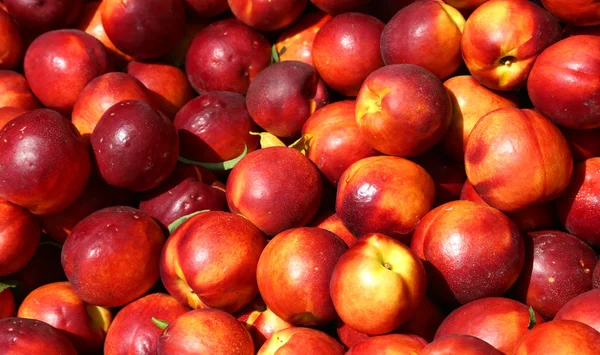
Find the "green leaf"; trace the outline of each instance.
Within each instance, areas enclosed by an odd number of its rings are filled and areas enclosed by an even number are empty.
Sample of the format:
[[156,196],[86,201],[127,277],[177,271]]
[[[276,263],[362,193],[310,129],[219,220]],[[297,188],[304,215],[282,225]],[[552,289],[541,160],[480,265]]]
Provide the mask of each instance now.
[[532,307],[530,305],[529,310],[529,320],[528,327],[526,327],[530,330],[535,326],[537,322],[536,320],[535,313]]
[[0,293],[1,293],[5,290],[9,288],[16,288],[16,285],[1,283],[0,284]]
[[272,63],[279,63],[280,61],[279,54],[276,48],[276,45],[274,45],[272,46],[271,55]]
[[187,220],[192,217],[198,214],[203,213],[208,211],[210,210],[201,210],[182,217],[181,217],[173,222],[168,226],[168,229],[170,233],[171,234],[182,224]]
[[212,171],[225,171],[230,170],[241,160],[247,155],[248,151],[248,147],[246,143],[244,145],[244,151],[237,157],[233,159],[227,161],[216,163],[208,163],[198,162],[188,159],[184,158],[180,156],[178,159],[179,162],[190,165],[195,165],[204,167]]
[[169,324],[169,323],[163,320],[162,320],[152,317],[152,321],[154,325],[155,325],[162,330],[166,329]]
[[62,247],[64,246],[60,243],[56,241],[52,240],[46,240],[41,242],[38,244],[38,248],[40,246],[47,245],[51,245],[56,247],[60,249],[64,248]]

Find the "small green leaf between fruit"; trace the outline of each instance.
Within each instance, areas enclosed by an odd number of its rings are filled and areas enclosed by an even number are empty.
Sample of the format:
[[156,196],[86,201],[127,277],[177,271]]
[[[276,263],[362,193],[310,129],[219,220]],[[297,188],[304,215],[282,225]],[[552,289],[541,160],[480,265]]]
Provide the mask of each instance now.
[[16,286],[16,285],[1,283],[0,284],[0,293],[1,293],[5,290],[9,288],[15,288]]
[[162,320],[152,317],[152,321],[154,325],[155,325],[162,330],[166,329],[169,324],[169,323],[163,320]]
[[180,156],[178,159],[179,162],[190,165],[195,165],[204,167],[212,171],[226,171],[230,170],[241,160],[246,156],[248,152],[248,148],[247,144],[244,144],[244,151],[237,157],[233,159],[227,161],[216,163],[206,163],[194,161]]
[[201,210],[182,217],[181,217],[173,222],[168,226],[168,229],[170,233],[171,234],[182,224],[190,218],[198,214],[203,213],[208,211],[210,210]]
[[64,246],[60,243],[56,241],[52,240],[46,240],[41,242],[38,244],[38,248],[40,246],[47,245],[51,245],[56,247],[60,249],[64,248],[62,247]]
[[530,330],[535,326],[537,322],[536,320],[535,313],[532,307],[530,305],[529,310],[529,320],[528,327],[526,327]]

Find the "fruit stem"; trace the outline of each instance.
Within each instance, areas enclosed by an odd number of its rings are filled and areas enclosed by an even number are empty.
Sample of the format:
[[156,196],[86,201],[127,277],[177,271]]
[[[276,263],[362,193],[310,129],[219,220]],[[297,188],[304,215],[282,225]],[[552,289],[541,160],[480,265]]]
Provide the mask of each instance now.
[[392,269],[392,267],[390,263],[389,262],[385,262],[383,266],[387,269],[390,270]]

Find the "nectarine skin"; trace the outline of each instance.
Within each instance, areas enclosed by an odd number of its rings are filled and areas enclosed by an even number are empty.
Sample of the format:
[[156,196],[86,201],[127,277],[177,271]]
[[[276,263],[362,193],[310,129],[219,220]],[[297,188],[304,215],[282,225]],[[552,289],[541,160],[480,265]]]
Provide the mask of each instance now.
[[441,80],[448,78],[462,65],[461,46],[461,38],[465,20],[458,10],[440,0],[426,0],[415,2],[403,8],[386,24],[381,37],[381,49],[382,57],[386,65],[395,64],[411,64],[418,65],[432,72]]
[[574,162],[577,163],[595,157],[600,156],[600,128],[583,130],[578,130],[562,128],[561,131],[569,143],[573,156]]
[[106,308],[85,303],[76,296],[68,282],[59,282],[43,286],[29,293],[19,308],[17,317],[35,319],[45,322],[62,331],[80,353],[94,353],[102,350],[107,331],[112,321],[111,311]]
[[369,0],[314,0],[310,0],[314,5],[323,11],[332,14],[338,14],[358,10],[362,6],[368,4]]
[[4,349],[5,355],[35,354],[58,355],[78,355],[77,351],[67,338],[56,329],[44,322],[38,320],[13,317],[0,320],[0,349]]
[[316,213],[319,206],[322,194],[322,182],[321,177],[317,169],[310,160],[294,149],[285,147],[269,147],[252,152],[242,159],[232,170],[227,182],[226,194],[229,207],[232,212],[244,216],[268,236],[273,236],[287,229],[305,226]]
[[186,9],[186,15],[187,15],[195,19],[208,19],[216,17],[225,12],[229,9],[229,5],[227,0],[183,0],[183,3]]
[[112,322],[107,334],[104,346],[104,355],[116,355],[132,353],[156,354],[157,352],[159,337],[163,331],[152,322],[153,317],[160,320],[168,322],[172,322],[178,317],[189,311],[189,309],[182,305],[174,298],[166,294],[158,293],[154,293],[143,297],[129,304],[119,311]]
[[162,282],[171,295],[183,304],[193,309],[211,307],[233,313],[248,304],[258,293],[256,269],[261,254],[266,244],[266,240],[263,234],[247,220],[240,216],[220,211],[207,211],[191,217],[175,230],[165,245],[160,260],[160,270]]
[[564,192],[569,183],[573,168],[572,154],[565,138],[556,126],[538,112],[529,109],[521,110],[514,108],[503,108],[494,111],[481,118],[472,131],[468,141],[465,153],[465,165],[467,177],[483,200],[493,207],[506,212],[514,212],[526,207],[555,199]]
[[0,9],[0,70],[7,69],[12,69],[18,65],[22,58],[24,50],[23,42],[19,28],[7,12]]
[[195,36],[187,52],[185,63],[185,69],[190,83],[195,90],[200,93],[212,91],[228,91],[241,94],[245,94],[251,81],[255,78],[257,74],[271,64],[271,46],[264,35],[252,29],[235,18],[212,23]]
[[176,166],[179,153],[179,139],[174,124],[166,117],[146,103],[138,100],[127,100],[114,105],[104,113],[95,128],[90,140],[97,166],[102,178],[110,185],[135,191],[147,191],[157,186],[166,179]]
[[40,239],[40,228],[33,215],[26,210],[9,202],[0,199],[0,276],[5,276],[13,273],[24,267],[31,259],[34,255]]
[[427,341],[415,335],[395,334],[384,335],[371,337],[357,344],[350,348],[346,355],[365,355],[381,353],[391,353],[396,352],[402,354],[412,354],[410,353],[420,354],[421,350],[427,345]]
[[462,53],[465,64],[475,79],[490,89],[499,90],[516,91],[525,85],[530,71],[538,55],[546,48],[561,39],[561,27],[557,19],[542,8],[530,1],[524,0],[491,0],[482,4],[470,15],[465,24],[462,39]]
[[337,317],[329,292],[329,284],[333,270],[339,258],[348,249],[343,240],[331,232],[318,228],[305,228],[289,229],[277,235],[270,241],[260,257],[257,268],[257,278],[259,290],[265,302],[273,312],[284,320],[298,326],[308,326],[328,323]]
[[380,152],[390,155],[407,157],[422,154],[440,141],[450,126],[452,115],[452,103],[448,94],[441,81],[433,74],[424,68],[410,64],[396,64],[389,65],[372,72],[366,79],[357,96],[356,117],[359,129],[367,142]]
[[129,207],[109,207],[93,213],[77,224],[63,245],[62,254],[62,265],[74,291],[81,300],[91,304],[107,307],[117,307],[125,305],[145,294],[159,280],[159,265],[160,255],[165,239],[162,229],[151,217],[136,209]]
[[[327,90],[319,79],[317,72],[311,65],[297,61],[286,61],[269,66],[261,71],[250,84],[246,97],[246,103],[248,111],[254,122],[267,131],[279,137],[290,138],[299,136],[305,122],[315,111],[327,104],[329,100]],[[324,93],[326,97],[318,97]]]
[[311,328],[295,327],[291,327],[277,332],[268,340],[263,345],[256,355],[294,354],[308,354],[331,355],[341,355],[346,354],[343,346],[330,336],[320,331]]
[[275,45],[276,49],[279,54],[279,60],[284,61],[293,60],[300,61],[313,66],[312,54],[312,50],[314,39],[316,35],[324,24],[331,20],[331,15],[319,11],[315,11],[301,16],[300,18],[287,28],[280,34]]
[[89,154],[77,130],[67,119],[55,111],[47,109],[33,110],[14,119],[0,131],[0,199],[4,199],[28,209],[33,213],[39,215],[55,213],[65,208],[73,202],[84,189],[90,176],[91,166]]
[[515,285],[516,297],[531,306],[546,319],[552,319],[565,303],[584,292],[592,290],[592,273],[597,261],[597,256],[593,249],[575,236],[558,231],[542,231],[538,232],[531,232],[526,240],[527,254],[525,265],[521,274]]
[[0,107],[0,130],[9,122],[13,119],[27,112],[28,111],[21,108],[13,107],[7,106],[9,107]]
[[293,327],[293,325],[283,320],[269,309],[260,296],[257,296],[253,301],[234,315],[246,328],[252,337],[256,352],[258,351],[266,341],[272,337],[277,331]]
[[581,35],[567,38],[556,43],[544,50],[538,57],[531,71],[527,84],[527,91],[532,102],[539,111],[559,126],[574,129],[590,129],[600,127],[600,98],[598,94],[600,90],[600,36]]
[[158,347],[158,355],[165,355],[174,354],[183,355],[206,354],[217,354],[254,355],[254,348],[251,336],[241,323],[228,313],[215,309],[198,309],[183,314],[170,323],[159,338]]
[[599,211],[598,207],[600,203],[598,199],[600,195],[600,157],[596,157],[584,161],[577,164],[574,169],[573,176],[565,192],[559,198],[556,203],[559,217],[561,222],[569,233],[573,234],[592,246],[600,246],[600,228]]
[[228,0],[229,7],[235,16],[247,25],[260,31],[273,31],[281,29],[293,23],[302,13],[306,6],[308,0]]
[[514,350],[513,355],[532,355],[536,354],[553,355],[573,354],[582,355],[594,355],[600,353],[600,333],[588,325],[576,321],[564,320],[556,320],[538,325],[521,338]]
[[81,13],[84,0],[51,0],[41,1],[21,0],[5,0],[4,3],[8,12],[22,28],[36,34],[67,27],[74,23]]
[[435,191],[434,182],[428,173],[420,166],[403,158],[384,156],[376,156],[362,159],[351,165],[342,175],[338,184],[336,204],[336,212],[350,232],[357,237],[361,237],[369,233],[381,233],[404,242],[408,242],[412,232],[420,219],[430,211],[433,205]]
[[24,61],[24,72],[32,91],[45,106],[67,115],[71,112],[81,92],[88,83],[96,77],[105,73],[110,69],[107,53],[103,44],[92,36],[80,30],[70,29],[66,30],[58,30],[45,33],[35,39],[28,48]]
[[468,335],[446,335],[434,341],[426,346],[418,355],[451,355],[455,354],[468,355],[500,355],[504,354],[486,342],[478,338]]
[[311,115],[302,128],[302,135],[308,137],[308,149],[307,156],[317,167],[328,181],[335,186],[343,172],[352,164],[361,159],[379,154],[363,137],[360,133],[355,118],[355,109],[356,105],[355,101],[345,100],[347,101],[336,102],[321,108]]
[[0,92],[3,92],[0,96],[0,107],[12,107],[21,108],[25,110],[33,110],[41,107],[39,103],[31,91],[28,83],[25,77],[19,73],[11,70],[0,70]]
[[336,91],[347,96],[356,96],[363,82],[370,73],[384,65],[380,51],[380,39],[384,24],[379,20],[371,16],[360,13],[345,13],[334,17],[321,28],[314,39],[312,56],[314,65],[319,74],[326,84]]
[[149,59],[159,57],[167,53],[183,34],[184,30],[185,17],[184,8],[181,0],[130,0],[123,2],[119,0],[106,0],[101,13],[102,24],[110,40],[122,51],[138,59]]
[[319,213],[311,222],[308,226],[313,226],[319,228],[327,230],[335,234],[343,240],[347,245],[349,247],[353,246],[356,243],[357,239],[345,226],[337,214],[333,211],[329,211],[328,213]]
[[593,289],[578,296],[572,299],[564,305],[563,305],[554,318],[556,320],[574,320],[588,325],[600,332],[600,309],[597,307],[600,302],[600,289]]
[[445,304],[465,304],[480,298],[503,295],[515,282],[523,266],[525,255],[524,242],[516,225],[507,217],[496,209],[469,201],[453,201],[440,206],[428,213],[418,224],[412,239],[411,248],[424,262],[427,271],[429,294],[433,299]]
[[[512,354],[518,341],[525,335],[529,333],[528,327],[530,320],[528,307],[524,304],[507,298],[491,297],[477,300],[464,305],[449,314],[439,327],[434,340],[442,339],[451,334],[469,335],[483,340],[505,354]],[[545,321],[539,314],[535,313],[536,327]]]
[[600,24],[600,6],[597,1],[591,0],[577,0],[573,1],[559,0],[541,0],[541,2],[548,11],[564,23],[580,26],[591,26]]
[[9,318],[14,316],[15,310],[15,301],[14,296],[9,287],[0,292],[0,320],[5,318]]

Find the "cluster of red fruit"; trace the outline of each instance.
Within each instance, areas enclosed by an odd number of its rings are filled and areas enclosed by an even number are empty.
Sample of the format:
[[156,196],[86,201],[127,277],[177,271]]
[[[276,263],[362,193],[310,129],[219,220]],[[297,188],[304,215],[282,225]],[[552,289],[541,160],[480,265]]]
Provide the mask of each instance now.
[[0,0],[0,353],[9,355],[58,354],[263,354],[333,355],[337,354],[600,355],[600,165],[600,3],[596,0],[212,0]]

